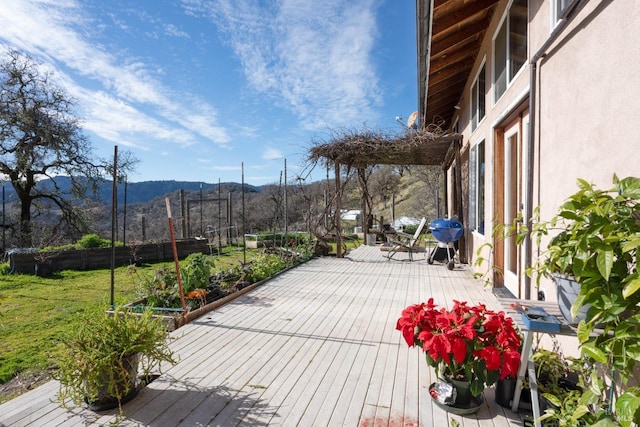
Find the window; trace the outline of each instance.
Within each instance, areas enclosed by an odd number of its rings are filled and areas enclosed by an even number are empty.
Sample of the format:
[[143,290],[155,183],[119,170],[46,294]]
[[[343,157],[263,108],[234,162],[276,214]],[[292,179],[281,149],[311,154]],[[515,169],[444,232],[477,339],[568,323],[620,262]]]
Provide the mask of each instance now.
[[554,24],[558,22],[572,1],[573,0],[552,0],[552,15],[553,15],[552,19]]
[[479,233],[484,235],[485,219],[485,169],[486,165],[485,158],[485,142],[482,141],[471,148],[470,167],[471,180],[470,183],[470,222],[471,228]]
[[483,64],[471,88],[471,118],[472,132],[485,117],[485,65]]
[[527,28],[528,24],[527,9],[527,0],[514,0],[509,9],[506,17],[496,35],[494,42],[494,99],[498,100],[506,90],[509,84],[526,62],[527,56]]

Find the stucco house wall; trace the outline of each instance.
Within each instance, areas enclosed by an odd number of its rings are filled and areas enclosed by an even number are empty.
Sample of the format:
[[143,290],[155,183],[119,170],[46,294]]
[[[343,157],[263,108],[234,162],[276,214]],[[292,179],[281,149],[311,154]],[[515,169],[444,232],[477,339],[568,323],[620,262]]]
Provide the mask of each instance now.
[[[531,87],[531,67],[529,63],[524,66],[499,100],[493,98],[493,40],[511,2],[505,0],[498,3],[460,102],[457,119],[457,130],[464,135],[464,152],[468,153],[481,141],[485,142],[486,173],[485,178],[485,221],[484,235],[473,231],[468,235],[467,256],[472,264],[476,256],[475,251],[485,243],[492,242],[492,219],[496,217],[495,206],[500,194],[496,194],[496,173],[500,173],[499,166],[494,163],[497,145],[502,143],[498,132],[510,121],[517,121],[518,114],[522,114],[523,129],[518,148],[518,204],[523,207],[527,203],[526,176],[530,172],[534,186],[531,206],[539,207],[542,219],[549,219],[566,197],[576,191],[576,178],[583,178],[603,188],[609,188],[614,173],[621,177],[640,174],[640,146],[634,132],[640,107],[640,11],[640,3],[633,0],[584,1],[555,42],[548,46],[542,59],[538,61],[535,77],[535,111],[531,112],[533,116],[534,169],[529,171],[526,149],[529,123],[528,110]],[[529,61],[550,37],[556,25],[552,19],[552,0],[529,0],[528,55]],[[486,71],[486,116],[472,132],[470,117],[471,85],[483,63]],[[513,292],[522,296],[525,278],[522,251],[518,271],[519,288]],[[548,300],[555,300],[555,291],[551,283],[542,283]],[[460,166],[464,169],[470,167],[468,160]],[[484,256],[490,255],[486,246]],[[534,247],[533,256],[539,252]],[[532,298],[537,296],[533,289]]]
[[[549,219],[566,197],[577,191],[576,178],[582,178],[602,188],[611,188],[613,174],[623,177],[640,175],[640,144],[635,132],[640,105],[640,5],[636,0],[616,0],[612,1],[587,2],[538,65],[537,117],[536,144],[538,148],[536,157],[534,202],[540,209],[542,219]],[[547,295],[553,295],[555,291],[551,283],[543,283]],[[550,14],[541,8],[542,16]],[[535,32],[543,30],[534,25]]]

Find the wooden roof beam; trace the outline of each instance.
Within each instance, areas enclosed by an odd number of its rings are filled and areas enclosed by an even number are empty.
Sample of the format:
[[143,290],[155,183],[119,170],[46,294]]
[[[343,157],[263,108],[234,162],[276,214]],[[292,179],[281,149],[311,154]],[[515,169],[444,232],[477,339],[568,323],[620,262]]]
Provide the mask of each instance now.
[[445,30],[450,27],[468,19],[474,15],[482,12],[496,4],[500,0],[476,0],[461,7],[453,12],[438,16],[437,10],[434,10],[432,34],[437,34]]
[[487,15],[487,17],[468,26],[463,27],[461,29],[441,38],[436,36],[432,37],[431,52],[436,53],[442,51],[460,43],[466,39],[476,35],[483,35],[490,22],[491,17]]
[[433,85],[437,84],[448,79],[457,74],[463,72],[469,72],[475,61],[475,58],[468,58],[464,60],[451,65],[445,70],[432,74],[430,72],[429,79],[429,88]]
[[479,49],[479,43],[476,39],[476,43],[471,43],[463,48],[454,50],[451,54],[446,55],[431,61],[430,68],[430,74],[435,74],[457,63],[469,58],[475,58]]

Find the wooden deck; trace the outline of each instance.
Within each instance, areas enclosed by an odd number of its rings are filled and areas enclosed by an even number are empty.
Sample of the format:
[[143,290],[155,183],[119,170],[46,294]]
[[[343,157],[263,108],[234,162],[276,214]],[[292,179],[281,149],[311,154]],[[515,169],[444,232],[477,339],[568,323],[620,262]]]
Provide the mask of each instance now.
[[180,360],[175,366],[166,366],[161,376],[142,390],[136,398],[124,406],[125,418],[118,419],[117,410],[96,413],[82,407],[61,408],[54,400],[58,385],[52,381],[0,406],[0,426],[108,425],[119,420],[120,425],[191,426],[439,426],[523,426],[520,416],[495,404],[492,388],[484,392],[485,401],[478,414],[462,417],[445,412],[433,403],[427,389],[435,379],[420,350],[408,348],[394,326],[404,307],[433,297],[439,305],[450,305],[454,299],[486,303],[489,307],[499,309],[499,304],[493,294],[472,278],[469,266],[458,266],[451,272],[442,264],[429,265],[422,254],[416,254],[412,263],[405,254],[398,254],[395,260],[388,261],[378,247],[362,246],[341,259],[328,257],[316,259],[289,271],[172,333],[172,346]]

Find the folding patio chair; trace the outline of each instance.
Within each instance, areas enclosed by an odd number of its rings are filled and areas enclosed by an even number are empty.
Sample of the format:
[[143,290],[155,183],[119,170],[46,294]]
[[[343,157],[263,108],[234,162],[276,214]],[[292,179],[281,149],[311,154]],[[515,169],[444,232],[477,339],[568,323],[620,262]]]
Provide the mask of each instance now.
[[413,261],[413,253],[417,242],[427,222],[427,220],[424,216],[413,235],[407,234],[409,233],[398,232],[394,234],[388,235],[388,240],[391,245],[387,253],[387,260],[391,259],[396,252],[403,251],[401,252],[407,251],[409,256],[410,261]]

